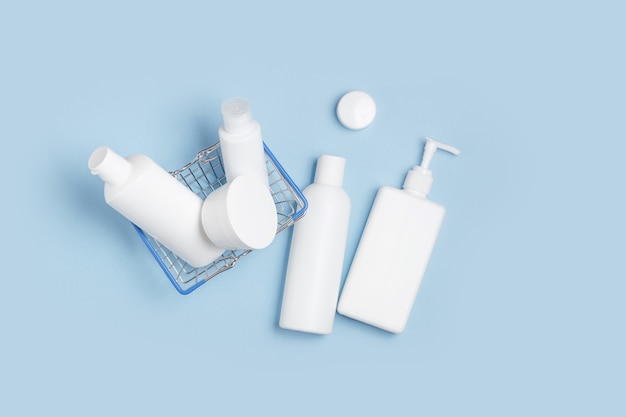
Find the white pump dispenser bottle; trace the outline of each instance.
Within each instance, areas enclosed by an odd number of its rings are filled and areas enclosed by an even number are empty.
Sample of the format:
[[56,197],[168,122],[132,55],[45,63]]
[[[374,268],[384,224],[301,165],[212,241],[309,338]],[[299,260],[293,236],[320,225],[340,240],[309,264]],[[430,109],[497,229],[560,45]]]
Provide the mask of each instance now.
[[305,216],[294,225],[286,276],[279,324],[281,328],[319,334],[328,334],[332,333],[343,268],[344,255],[347,238],[351,205],[348,194],[342,187],[345,163],[345,158],[329,155],[320,155],[317,164],[314,183],[305,188],[303,192],[308,201],[308,208]]
[[94,151],[88,161],[88,166],[92,174],[99,175],[105,183],[104,190],[105,199],[108,204],[193,267],[208,265],[221,255],[225,250],[214,245],[205,234],[201,222],[201,213],[203,200],[186,187],[148,157],[143,155],[131,155],[124,158],[107,147],[102,146]]
[[342,291],[338,306],[338,313],[394,333],[400,333],[404,331],[445,214],[444,207],[427,199],[433,180],[429,165],[436,150],[441,149],[457,155],[461,152],[454,147],[426,138],[426,143],[421,164],[408,172],[402,190],[386,186],[379,189],[366,224]]

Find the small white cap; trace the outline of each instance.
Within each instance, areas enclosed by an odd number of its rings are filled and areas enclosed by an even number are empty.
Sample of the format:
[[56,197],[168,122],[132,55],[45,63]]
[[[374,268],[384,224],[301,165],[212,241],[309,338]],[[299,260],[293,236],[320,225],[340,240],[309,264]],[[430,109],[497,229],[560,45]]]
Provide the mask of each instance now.
[[224,130],[231,133],[235,133],[247,131],[251,127],[252,119],[250,108],[250,104],[248,100],[244,98],[239,98],[231,98],[222,103],[221,109],[222,113]]
[[223,186],[210,193],[203,202],[201,215],[203,228],[209,239],[216,246],[227,249],[261,249],[267,247],[275,237],[277,225],[277,216],[276,207],[270,192],[266,185],[253,175],[240,175]]
[[376,114],[376,105],[372,97],[368,94],[362,91],[352,91],[347,93],[339,100],[336,111],[338,119],[343,126],[349,129],[356,130],[362,129],[370,125],[374,119]]
[[132,167],[131,163],[106,146],[101,146],[94,151],[90,157],[88,163],[88,167],[93,175],[99,175],[103,181],[113,186],[120,185],[131,175]]
[[318,159],[316,169],[314,182],[320,184],[332,185],[342,187],[343,181],[346,160],[342,157],[330,155],[321,155]]

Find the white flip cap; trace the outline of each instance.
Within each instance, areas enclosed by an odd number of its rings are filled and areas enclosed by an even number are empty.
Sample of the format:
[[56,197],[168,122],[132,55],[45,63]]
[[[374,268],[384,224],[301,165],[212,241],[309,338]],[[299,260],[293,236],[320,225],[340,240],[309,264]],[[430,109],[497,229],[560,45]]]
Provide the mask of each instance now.
[[314,181],[316,183],[342,187],[346,160],[342,157],[331,155],[322,155],[318,158]]
[[277,225],[277,215],[275,203],[267,186],[254,176],[250,175],[240,175],[223,186],[210,193],[203,202],[202,211],[202,225],[209,239],[216,246],[228,249],[261,249],[267,247],[275,237]]
[[348,129],[359,130],[369,126],[374,120],[376,113],[376,105],[372,97],[368,94],[359,90],[346,93],[339,101],[336,110],[337,116],[341,124]]

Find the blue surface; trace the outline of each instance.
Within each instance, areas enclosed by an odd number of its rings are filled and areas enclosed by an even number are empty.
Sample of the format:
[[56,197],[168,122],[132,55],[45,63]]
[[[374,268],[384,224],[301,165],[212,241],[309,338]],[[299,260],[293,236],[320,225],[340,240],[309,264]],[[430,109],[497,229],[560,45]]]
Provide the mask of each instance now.
[[[0,4],[0,135],[2,139],[4,270],[0,295],[0,415],[225,415],[626,416],[626,302],[624,160],[626,153],[625,9],[620,2],[397,2],[320,1],[304,4],[274,1],[206,2],[107,2],[100,5],[61,1]],[[311,182],[316,157],[325,152],[348,158],[345,186],[354,203],[345,265],[351,260],[376,189],[383,184],[401,186],[406,171],[419,160],[424,135],[460,147],[462,156],[438,155],[432,165],[436,179],[431,198],[447,207],[448,213],[405,334],[395,336],[337,315],[333,335],[323,337],[286,331],[277,327],[290,232],[280,234],[269,248],[254,253],[189,296],[178,295],[128,222],[104,203],[101,181],[88,173],[87,160],[93,149],[106,144],[121,154],[146,153],[168,170],[180,167],[217,138],[220,102],[235,95],[249,98],[269,146],[298,185]],[[356,132],[341,128],[332,111],[340,95],[355,88],[369,92],[378,104],[378,115],[370,128]]]

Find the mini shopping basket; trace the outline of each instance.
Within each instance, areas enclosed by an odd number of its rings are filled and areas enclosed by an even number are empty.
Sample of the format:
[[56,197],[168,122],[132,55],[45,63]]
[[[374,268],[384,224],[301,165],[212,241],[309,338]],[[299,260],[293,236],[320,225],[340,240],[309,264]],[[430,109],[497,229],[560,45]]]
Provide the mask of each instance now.
[[[252,251],[250,250],[227,250],[215,261],[203,267],[197,268],[192,267],[140,228],[133,224],[138,233],[176,290],[182,294],[189,294],[215,276],[235,266],[237,261]],[[308,204],[300,189],[292,180],[268,147],[264,144],[268,177],[271,191],[277,210],[277,234],[291,226],[305,214]],[[193,160],[183,167],[170,173],[178,180],[203,199],[213,191],[226,183],[225,173],[219,142],[199,152]]]

